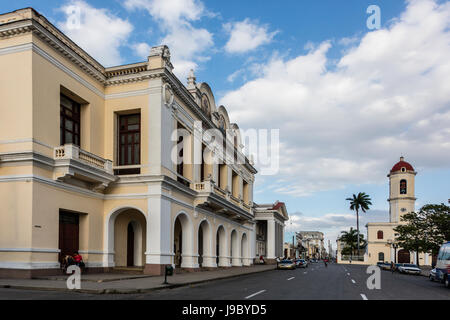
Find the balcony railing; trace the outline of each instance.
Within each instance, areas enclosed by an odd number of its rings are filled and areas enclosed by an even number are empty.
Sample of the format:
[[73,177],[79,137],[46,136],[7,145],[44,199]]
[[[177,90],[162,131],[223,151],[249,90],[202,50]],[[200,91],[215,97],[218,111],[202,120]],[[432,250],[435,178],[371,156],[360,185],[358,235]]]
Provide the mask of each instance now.
[[66,144],[66,145],[54,148],[54,158],[55,162],[54,179],[63,182],[70,183],[74,180],[78,181],[77,186],[83,186],[89,189],[102,192],[109,184],[117,179],[114,175],[112,161],[104,159],[98,156],[86,151],[75,145],[71,144]]
[[252,212],[251,211],[251,205],[246,203],[242,200],[232,195],[228,192],[218,187],[213,181],[208,180],[200,183],[194,183],[192,186],[193,189],[199,193],[199,197],[204,197],[210,195],[208,194],[213,194],[220,197],[227,201],[231,204],[235,206],[248,213]]
[[86,151],[75,145],[71,144],[66,144],[66,145],[54,148],[54,154],[55,160],[78,160],[86,164],[97,168],[105,171],[110,174],[113,174],[113,170],[112,161],[104,159],[100,157]]

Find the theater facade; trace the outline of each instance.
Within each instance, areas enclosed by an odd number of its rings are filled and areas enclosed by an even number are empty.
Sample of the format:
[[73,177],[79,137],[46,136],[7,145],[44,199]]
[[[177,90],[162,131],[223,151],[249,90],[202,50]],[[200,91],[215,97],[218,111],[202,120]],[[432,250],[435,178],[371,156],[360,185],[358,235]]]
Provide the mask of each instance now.
[[[255,223],[253,192],[256,170],[244,153],[238,125],[230,122],[226,108],[216,105],[213,93],[208,83],[198,83],[192,72],[185,85],[175,76],[168,46],[152,47],[147,61],[108,68],[103,66],[33,9],[28,8],[0,15],[0,211],[0,276],[27,277],[58,272],[61,258],[76,251],[82,254],[88,270],[105,271],[121,267],[136,268],[147,274],[160,275],[167,264],[186,271],[252,265],[255,257]],[[206,139],[208,130],[221,133],[224,139],[220,144],[210,137]]]

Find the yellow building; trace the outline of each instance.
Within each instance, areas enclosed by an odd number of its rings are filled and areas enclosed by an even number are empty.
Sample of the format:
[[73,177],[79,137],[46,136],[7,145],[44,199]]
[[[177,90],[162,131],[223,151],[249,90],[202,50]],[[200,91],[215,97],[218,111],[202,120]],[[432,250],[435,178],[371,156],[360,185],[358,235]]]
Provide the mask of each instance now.
[[369,223],[366,225],[368,234],[367,261],[371,264],[384,261],[398,263],[418,263],[421,265],[432,265],[432,258],[430,254],[419,253],[419,261],[417,261],[416,253],[412,251],[410,252],[399,247],[397,243],[394,228],[402,223],[401,218],[404,214],[415,211],[415,177],[417,173],[412,166],[401,157],[399,162],[395,164],[388,175],[389,181],[389,208],[390,222]]
[[[161,274],[167,264],[190,270],[210,268],[251,265],[255,256],[255,226],[253,202],[253,191],[255,168],[243,154],[238,125],[230,123],[225,106],[216,106],[213,93],[207,83],[196,83],[195,75],[191,74],[185,87],[173,73],[169,48],[165,46],[153,47],[146,62],[105,68],[33,9],[28,8],[0,15],[0,211],[0,276],[27,277],[58,272],[60,258],[79,250],[90,270],[103,271],[118,267],[137,267],[149,274]],[[209,128],[226,136],[227,147],[224,151],[221,145],[205,143]]]

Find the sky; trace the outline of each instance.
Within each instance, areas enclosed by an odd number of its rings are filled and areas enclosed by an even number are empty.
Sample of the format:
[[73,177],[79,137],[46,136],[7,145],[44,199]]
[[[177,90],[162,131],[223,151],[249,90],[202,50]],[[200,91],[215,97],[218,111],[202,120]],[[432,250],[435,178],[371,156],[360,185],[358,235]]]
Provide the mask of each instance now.
[[[366,192],[372,199],[372,209],[361,215],[360,227],[364,233],[366,222],[388,221],[388,173],[402,154],[416,169],[416,209],[427,203],[447,203],[450,191],[450,2],[434,0],[369,0],[283,1],[282,5],[273,1],[129,0],[88,0],[66,1],[17,0],[0,2],[0,13],[27,7],[35,8],[102,64],[107,67],[146,60],[152,46],[167,44],[170,48],[176,75],[185,83],[189,70],[194,69],[198,82],[207,82],[213,90],[217,104],[227,108],[232,122],[236,122],[241,129],[280,129],[280,168],[277,174],[256,176],[254,199],[256,203],[285,202],[291,218],[286,225],[286,241],[292,241],[293,231],[322,231],[334,246],[340,232],[356,226],[356,218],[345,199],[355,193]],[[381,24],[380,29],[369,29],[367,8],[371,5],[379,5]],[[71,17],[74,6],[80,9],[81,24],[74,29]]]

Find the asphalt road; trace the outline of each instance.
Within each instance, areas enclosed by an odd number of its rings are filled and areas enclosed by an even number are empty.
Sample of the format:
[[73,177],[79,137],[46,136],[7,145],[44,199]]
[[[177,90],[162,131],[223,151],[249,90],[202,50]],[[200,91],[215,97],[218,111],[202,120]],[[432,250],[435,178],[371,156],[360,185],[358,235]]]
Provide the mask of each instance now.
[[44,299],[67,300],[92,299],[103,300],[107,299],[160,300],[241,300],[245,301],[258,300],[411,300],[450,300],[450,291],[441,284],[429,281],[426,277],[400,274],[387,271],[381,271],[381,289],[368,290],[366,283],[369,276],[366,272],[367,267],[351,265],[341,265],[331,264],[327,268],[322,264],[310,264],[309,268],[292,270],[276,270],[229,279],[210,282],[195,286],[161,290],[143,294],[121,295],[95,295],[46,291],[31,291],[11,289],[0,289],[0,299]]

